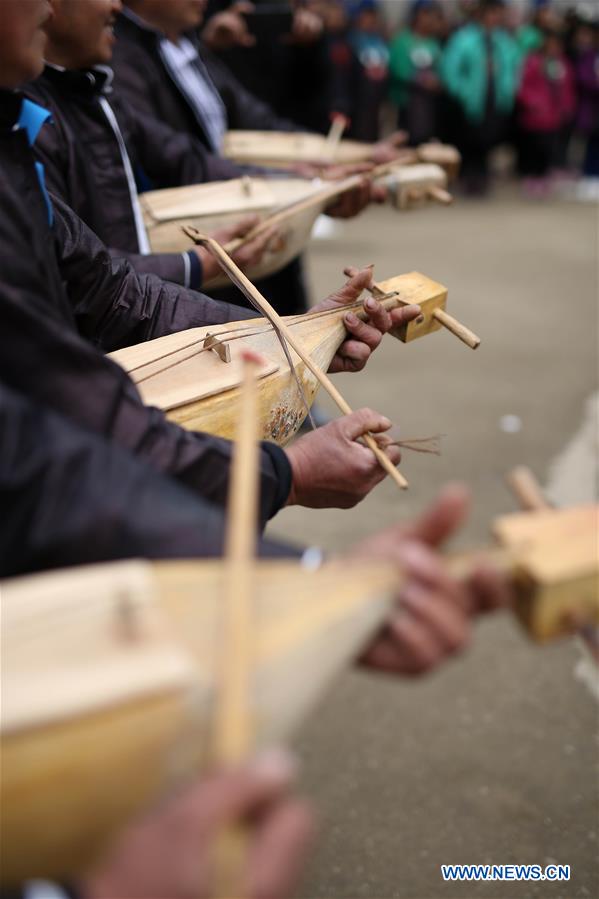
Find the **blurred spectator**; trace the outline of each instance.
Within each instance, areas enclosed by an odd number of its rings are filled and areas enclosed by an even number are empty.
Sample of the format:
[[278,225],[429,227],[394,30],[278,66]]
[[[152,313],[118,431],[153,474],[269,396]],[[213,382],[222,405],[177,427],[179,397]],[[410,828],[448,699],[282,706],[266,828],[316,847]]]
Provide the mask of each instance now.
[[350,122],[353,114],[354,100],[352,86],[356,63],[349,41],[349,18],[343,0],[309,0],[309,8],[321,17],[325,31],[325,38],[330,67],[329,82],[329,102],[328,107],[330,114],[342,114]]
[[455,22],[455,30],[477,19],[479,10],[479,0],[458,0],[456,7],[457,18]]
[[579,194],[582,199],[599,199],[599,19],[592,24],[582,23],[577,30],[574,43],[575,61],[575,78],[578,95],[578,106],[576,118],[576,128],[586,142],[583,166],[583,180],[580,185]]
[[[207,0],[206,20],[201,37],[234,73],[247,90],[267,103],[277,114],[293,121],[307,130],[326,132],[329,127],[329,88],[330,68],[322,20],[301,0],[254,0],[251,4],[226,0]],[[251,19],[246,16],[252,6],[257,9],[263,7],[266,19],[274,7],[281,10],[288,9],[293,15],[290,33],[273,36],[265,26],[267,22],[253,35]],[[225,12],[232,26],[214,28],[215,17]]]
[[528,195],[539,197],[547,194],[549,187],[548,174],[559,164],[560,144],[563,127],[572,120],[575,108],[574,82],[572,68],[564,53],[562,37],[558,31],[548,31],[543,35],[540,49],[529,54],[525,62],[517,102],[517,117],[520,133],[520,172],[525,177],[524,187]]
[[409,26],[398,33],[390,44],[391,99],[398,108],[398,126],[408,132],[410,145],[417,145],[439,135],[438,122],[440,92],[442,87],[438,72],[441,55],[441,47],[439,36],[443,28],[444,17],[439,4],[433,0],[417,0],[412,5]]
[[544,35],[544,31],[549,28],[556,28],[558,24],[556,16],[551,7],[551,0],[534,0],[533,7],[533,14],[530,20],[524,23],[518,30],[515,36],[524,59],[530,53],[540,49],[543,43]]
[[442,77],[449,94],[457,101],[461,119],[456,130],[456,141],[462,152],[463,159],[462,174],[467,192],[473,194],[485,194],[488,188],[488,157],[490,150],[504,139],[518,86],[519,54],[516,42],[502,27],[505,3],[501,0],[480,0],[478,21],[472,21],[453,34],[446,47],[442,59]]
[[358,65],[353,87],[354,104],[349,133],[354,139],[370,142],[376,142],[379,136],[381,107],[387,92],[389,69],[389,49],[383,36],[384,28],[376,0],[360,0],[352,8],[352,22],[349,34],[349,43]]

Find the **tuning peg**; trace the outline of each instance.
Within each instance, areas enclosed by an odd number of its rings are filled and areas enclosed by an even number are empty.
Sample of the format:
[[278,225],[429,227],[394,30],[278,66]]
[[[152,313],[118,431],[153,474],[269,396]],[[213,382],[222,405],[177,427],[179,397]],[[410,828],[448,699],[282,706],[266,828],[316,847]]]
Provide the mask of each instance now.
[[446,190],[436,185],[432,185],[427,190],[427,196],[432,200],[442,205],[452,205],[454,197]]
[[542,511],[552,508],[544,496],[541,487],[533,473],[527,466],[517,466],[506,475],[506,481],[519,504],[524,511]]

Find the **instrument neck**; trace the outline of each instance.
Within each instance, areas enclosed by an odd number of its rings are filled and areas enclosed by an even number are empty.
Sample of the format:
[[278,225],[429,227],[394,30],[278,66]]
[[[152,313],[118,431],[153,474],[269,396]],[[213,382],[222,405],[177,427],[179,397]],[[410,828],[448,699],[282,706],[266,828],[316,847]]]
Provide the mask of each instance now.
[[446,554],[445,558],[448,569],[452,576],[460,580],[467,580],[481,564],[490,567],[510,581],[514,580],[518,566],[518,558],[514,552],[501,547],[493,546],[488,546],[480,549]]

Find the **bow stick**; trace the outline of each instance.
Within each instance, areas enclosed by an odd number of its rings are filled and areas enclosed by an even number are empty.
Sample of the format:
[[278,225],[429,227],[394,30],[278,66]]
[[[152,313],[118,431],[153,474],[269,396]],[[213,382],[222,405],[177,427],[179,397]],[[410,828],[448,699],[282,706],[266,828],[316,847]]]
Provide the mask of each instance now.
[[349,123],[347,117],[341,114],[333,114],[330,128],[326,138],[326,148],[327,156],[334,162],[342,136]]
[[[313,361],[289,327],[272,306],[245,275],[217,242],[208,236],[202,234],[192,227],[186,226],[183,231],[196,243],[203,246],[211,251],[223,269],[228,274],[232,281],[252,303],[259,308],[277,331],[293,349],[344,414],[351,414],[352,410],[348,403],[328,377]],[[381,467],[390,475],[400,489],[407,489],[408,482],[392,463],[386,453],[380,449],[372,434],[368,433],[362,435],[365,443],[374,454]]]
[[[216,709],[214,752],[217,763],[227,766],[239,765],[247,758],[252,746],[251,683],[254,649],[252,637],[255,629],[252,605],[254,586],[252,561],[255,553],[258,488],[257,384],[255,368],[261,357],[247,350],[243,358],[243,378],[240,401],[238,436],[233,455],[229,493],[227,527],[225,541],[225,566],[221,680]],[[247,834],[240,825],[222,831],[216,846],[216,895],[225,899],[238,899],[242,894],[242,872],[247,846]]]

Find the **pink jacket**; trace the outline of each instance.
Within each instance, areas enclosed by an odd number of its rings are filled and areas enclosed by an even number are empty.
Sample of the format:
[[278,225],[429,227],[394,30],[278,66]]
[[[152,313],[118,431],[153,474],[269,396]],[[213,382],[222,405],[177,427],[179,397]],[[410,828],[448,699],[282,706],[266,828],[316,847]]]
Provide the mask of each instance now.
[[[518,121],[524,130],[546,132],[556,130],[573,117],[575,109],[574,79],[571,65],[564,55],[560,59],[548,60],[539,52],[528,55],[525,63],[517,99]],[[546,70],[547,63],[556,67],[556,77],[550,78]]]

